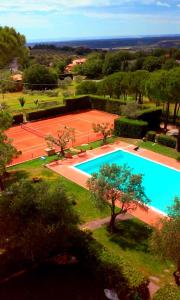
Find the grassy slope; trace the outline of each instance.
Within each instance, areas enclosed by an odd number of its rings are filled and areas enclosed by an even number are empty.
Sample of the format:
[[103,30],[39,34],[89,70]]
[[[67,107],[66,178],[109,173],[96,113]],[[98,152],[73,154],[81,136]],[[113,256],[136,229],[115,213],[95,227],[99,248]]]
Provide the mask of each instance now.
[[118,256],[123,256],[146,276],[155,276],[159,278],[159,284],[170,283],[174,283],[172,274],[175,268],[170,262],[162,262],[155,256],[149,252],[148,245],[148,239],[151,233],[151,229],[141,222],[137,220],[133,219],[134,220],[124,221],[118,224],[118,232],[110,235],[105,227],[98,229],[93,232],[93,236],[102,244],[106,247],[113,253]]

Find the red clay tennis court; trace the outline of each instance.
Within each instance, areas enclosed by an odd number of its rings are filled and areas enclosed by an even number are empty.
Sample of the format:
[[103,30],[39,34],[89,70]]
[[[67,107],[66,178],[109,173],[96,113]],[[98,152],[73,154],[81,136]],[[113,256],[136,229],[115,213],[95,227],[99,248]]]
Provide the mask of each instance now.
[[92,123],[98,123],[107,122],[114,125],[114,119],[116,119],[117,115],[95,110],[91,110],[89,111],[74,113],[44,120],[34,122],[30,122],[22,125],[10,128],[7,132],[8,137],[13,139],[13,144],[17,149],[22,151],[22,155],[19,157],[13,160],[13,164],[14,164],[30,160],[37,157],[43,156],[46,154],[44,149],[48,147],[45,141],[45,136],[49,134],[56,136],[58,129],[64,128],[64,126],[68,126],[75,129],[75,142],[68,145],[68,148],[84,144],[87,144],[93,141],[95,141],[101,138],[101,135],[94,133],[92,127]]

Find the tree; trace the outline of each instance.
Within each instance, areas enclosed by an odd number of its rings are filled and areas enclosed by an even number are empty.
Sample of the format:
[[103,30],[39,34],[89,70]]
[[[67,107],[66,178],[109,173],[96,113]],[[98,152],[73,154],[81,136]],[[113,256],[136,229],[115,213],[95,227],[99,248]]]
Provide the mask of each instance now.
[[[142,174],[133,174],[131,169],[125,165],[123,166],[119,166],[115,164],[109,165],[107,164],[102,166],[99,172],[92,175],[92,177],[88,180],[87,184],[95,200],[97,207],[101,209],[105,206],[109,206],[111,213],[109,227],[112,232],[115,228],[115,223],[117,215],[123,215],[130,211],[135,210],[139,204],[142,208],[147,209],[146,204],[149,203],[149,200],[145,194],[144,189],[142,185]],[[120,209],[116,209],[116,203],[119,208]]]
[[168,217],[162,219],[158,228],[154,229],[154,231],[152,235],[150,243],[152,250],[164,259],[168,259],[172,260],[175,264],[177,269],[176,270],[173,274],[175,278],[175,281],[178,286],[180,286],[180,231],[180,198],[176,197],[174,200],[174,204],[169,209]]
[[143,104],[143,97],[145,93],[145,86],[147,79],[148,81],[149,76],[149,72],[145,70],[138,70],[130,74],[131,76],[130,84],[129,87],[130,91],[134,93],[135,94],[135,98],[136,100],[139,104]]
[[78,218],[72,207],[73,205],[71,198],[68,197],[60,181],[52,185],[47,182],[42,181],[35,184],[29,181],[23,180],[11,185],[8,190],[0,194],[0,248],[5,250],[5,255],[6,259],[23,261],[27,261],[31,263],[38,263],[50,258],[67,249],[71,243],[71,238],[78,222]]
[[57,131],[57,137],[53,137],[52,135],[48,135],[45,139],[50,147],[56,146],[60,148],[60,152],[63,157],[65,154],[65,149],[69,142],[74,142],[75,140],[75,129],[70,127],[64,126],[64,128]]
[[19,97],[18,100],[22,108],[24,107],[25,103],[26,102],[24,97]]
[[0,110],[0,132],[1,132],[7,129],[12,125],[12,121],[13,121],[12,117],[6,109],[2,108]]
[[4,131],[0,131],[0,190],[4,190],[4,180],[6,172],[6,166],[11,163],[12,159],[16,157],[21,153],[17,151],[17,150],[12,144],[12,140],[7,137],[5,133],[2,132]]
[[12,140],[8,138],[4,131],[10,127],[12,123],[12,117],[6,109],[1,109],[0,112],[0,190],[4,190],[4,180],[6,172],[6,166],[11,163],[12,159],[20,154],[20,153],[12,144]]
[[26,41],[25,36],[19,33],[13,28],[11,28],[6,26],[4,27],[0,27],[0,66],[3,67],[10,63],[11,63],[14,58],[18,58],[22,65],[26,62],[29,54],[28,50],[26,47]]
[[136,119],[140,111],[140,105],[135,102],[128,102],[125,106],[124,104],[121,110],[122,114],[123,115],[127,117],[132,119]]
[[76,94],[78,95],[91,94],[95,94],[97,91],[97,87],[96,82],[88,80],[87,81],[83,81],[77,86],[76,90]]
[[55,71],[42,65],[36,64],[35,64],[26,69],[24,73],[24,81],[26,85],[26,88],[33,90],[39,90],[52,89],[57,87],[57,75]]
[[95,124],[93,122],[92,127],[95,133],[101,133],[103,137],[103,144],[105,145],[107,142],[107,138],[111,136],[114,130],[113,127],[110,123],[107,123]]
[[160,59],[160,58],[152,56],[147,56],[144,60],[143,65],[143,69],[148,71],[151,72],[155,71],[156,70],[161,69],[161,65],[162,63]]
[[146,86],[145,87],[146,91],[146,95],[151,99],[165,103],[166,103],[166,111],[164,123],[164,127],[165,133],[167,130],[167,126],[168,122],[170,105],[170,101],[169,94],[167,90],[168,75],[168,71],[161,71],[163,70],[151,73],[150,77],[149,78],[146,82]]

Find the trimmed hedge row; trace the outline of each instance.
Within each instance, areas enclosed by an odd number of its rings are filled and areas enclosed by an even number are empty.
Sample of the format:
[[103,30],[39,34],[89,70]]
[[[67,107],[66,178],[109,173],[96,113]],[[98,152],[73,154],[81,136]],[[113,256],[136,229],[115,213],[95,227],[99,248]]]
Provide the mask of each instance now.
[[173,137],[167,135],[161,134],[158,136],[157,137],[157,141],[159,144],[164,145],[168,147],[175,148],[176,146],[176,139]]
[[73,252],[83,267],[89,272],[95,276],[96,280],[100,281],[106,288],[115,290],[119,297],[119,299],[127,300],[128,299],[134,299],[135,295],[140,297],[138,299],[146,300],[149,299],[149,291],[147,286],[149,282],[138,270],[123,257],[118,257],[110,252],[99,243],[89,234],[81,232],[79,238],[76,236],[75,244],[73,248]]
[[67,113],[68,111],[66,106],[55,106],[57,107],[53,107],[39,110],[35,111],[32,111],[27,114],[27,120],[31,121],[41,119],[45,119],[47,118],[56,116],[62,114]]
[[105,111],[111,113],[116,113],[116,114],[120,113],[120,105],[124,105],[124,103],[119,101],[119,100],[110,99],[106,99],[102,97],[90,96],[81,96],[77,97],[66,99],[65,98],[65,102],[64,106],[57,106],[29,112],[27,115],[27,119],[30,121],[35,120],[52,117],[63,114],[80,110],[93,109],[95,109]]
[[156,132],[154,131],[148,131],[146,135],[148,141],[150,141],[155,142],[156,134]]
[[125,105],[125,103],[119,100],[115,99],[109,99],[101,97],[91,95],[89,98],[91,102],[91,108],[94,109],[100,110],[111,113],[116,114],[120,114],[121,110],[121,105]]
[[156,130],[160,128],[161,119],[162,113],[162,109],[156,108],[152,108],[154,109],[145,109],[140,112],[137,117],[138,120],[142,120],[146,122],[148,122],[148,129],[151,130]]
[[180,300],[180,292],[178,288],[174,286],[170,285],[165,285],[165,286],[161,288],[156,292],[154,298],[153,296],[153,300]]
[[13,115],[13,125],[17,125],[23,123],[23,114],[17,114]]
[[119,118],[115,120],[114,125],[115,133],[117,136],[135,138],[140,138],[144,137],[147,131],[148,127],[148,123],[140,120],[136,120],[125,118]]

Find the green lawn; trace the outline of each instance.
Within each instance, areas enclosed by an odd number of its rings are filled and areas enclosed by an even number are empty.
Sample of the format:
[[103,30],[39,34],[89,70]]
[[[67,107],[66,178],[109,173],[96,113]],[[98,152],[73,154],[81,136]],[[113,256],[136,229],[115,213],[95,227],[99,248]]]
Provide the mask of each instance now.
[[38,108],[34,102],[34,100],[39,100],[39,104],[46,102],[52,102],[56,101],[58,106],[59,105],[63,105],[64,93],[66,93],[70,95],[74,95],[75,91],[76,83],[72,81],[72,84],[65,89],[59,88],[54,91],[58,91],[58,96],[50,96],[45,93],[44,94],[44,95],[34,92],[32,94],[28,94],[21,92],[9,93],[5,93],[3,97],[0,93],[0,102],[4,102],[9,106],[9,110],[12,112],[22,112],[22,109],[18,100],[19,97],[24,97],[25,101],[25,105],[24,106],[23,111],[26,111],[38,109]]
[[139,270],[146,276],[155,276],[159,278],[159,284],[170,283],[174,283],[172,274],[175,268],[172,263],[168,262],[163,262],[152,254],[149,250],[148,244],[148,240],[151,233],[151,228],[147,226],[143,223],[135,219],[131,220],[119,222],[118,226],[118,230],[115,234],[110,234],[105,227],[93,231],[93,236],[116,256],[122,256],[126,258],[129,262]]
[[175,159],[176,159],[180,156],[180,152],[179,154],[175,149],[161,145],[156,143],[156,144],[152,142],[148,141],[144,142],[142,142],[140,143],[140,147],[153,151],[157,153],[159,153],[166,156],[171,157]]
[[137,145],[141,147],[163,155],[176,159],[180,156],[180,152],[179,154],[175,149],[168,147],[152,142],[148,141],[144,142],[143,141],[139,139],[125,138],[120,137],[119,139],[123,141],[137,146]]

